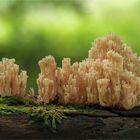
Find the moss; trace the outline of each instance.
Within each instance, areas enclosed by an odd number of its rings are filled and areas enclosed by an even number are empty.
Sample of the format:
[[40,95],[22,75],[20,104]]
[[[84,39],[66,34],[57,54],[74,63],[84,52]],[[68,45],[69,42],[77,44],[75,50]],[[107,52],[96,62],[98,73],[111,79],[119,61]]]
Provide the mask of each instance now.
[[[9,106],[6,104],[0,104],[0,112],[9,112],[8,114],[15,113],[13,112],[18,112],[29,113],[29,107],[23,106]],[[0,114],[1,114],[2,113],[0,113]]]
[[17,106],[22,105],[27,106],[32,105],[36,105],[36,104],[33,100],[18,96],[9,96],[11,97],[6,97],[0,98],[0,104],[7,104],[9,106]]
[[0,115],[8,115],[14,113],[25,113],[29,116],[30,122],[41,122],[46,126],[52,130],[54,133],[57,129],[57,125],[61,123],[63,119],[65,119],[68,114],[73,113],[88,114],[93,114],[97,112],[103,111],[103,108],[99,108],[98,106],[94,106],[78,105],[71,105],[65,106],[52,104],[44,105],[40,105],[32,103],[29,103],[28,100],[20,97],[9,97],[7,98],[0,98]]
[[63,119],[67,118],[66,117],[63,112],[55,108],[51,109],[49,109],[46,107],[38,107],[36,108],[32,108],[30,111],[30,118],[31,120],[37,122],[35,121],[40,122],[41,122],[48,127],[53,131],[55,132],[57,127],[57,125],[61,123]]

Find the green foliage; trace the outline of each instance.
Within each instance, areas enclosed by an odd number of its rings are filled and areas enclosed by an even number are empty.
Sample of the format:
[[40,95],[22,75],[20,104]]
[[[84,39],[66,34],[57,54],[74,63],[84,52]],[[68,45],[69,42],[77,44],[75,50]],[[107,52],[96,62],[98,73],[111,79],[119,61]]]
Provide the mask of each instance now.
[[39,122],[44,122],[42,123],[51,129],[51,130],[55,131],[57,127],[57,124],[61,124],[59,123],[63,122],[61,121],[67,117],[62,113],[63,112],[56,109],[50,110],[46,107],[39,107],[37,108],[32,108],[30,111],[30,118],[32,121]]
[[16,96],[10,96],[12,97],[7,97],[1,98],[0,103],[4,103],[10,106],[24,105],[26,104],[26,102],[24,98]]
[[15,110],[8,109],[7,107],[3,105],[4,106],[0,105],[0,115],[8,115],[15,112]]
[[69,105],[64,107],[63,108],[63,112],[66,113],[76,113],[77,112],[84,115],[85,114],[92,114],[90,115],[97,113],[95,112],[100,112],[105,110],[101,107],[94,105],[95,106],[81,105]]
[[6,114],[17,113],[15,112],[20,113],[20,112],[23,113],[27,113],[27,115],[29,111],[29,107],[23,106],[9,106],[6,104],[0,104],[0,115]]
[[66,106],[50,104],[50,105],[34,107],[29,111],[31,122],[33,121],[34,122],[41,122],[46,126],[52,130],[54,132],[56,132],[57,128],[57,125],[61,123],[63,119],[66,119],[68,114],[71,115],[69,114],[75,113],[83,115],[91,115],[97,113],[95,112],[100,112],[104,110],[104,109],[98,106],[94,106],[78,105],[70,105]]
[[26,98],[18,97],[6,97],[4,98],[0,98],[0,115],[8,115],[14,113],[26,113],[29,117],[31,122],[41,122],[51,130],[54,132],[58,131],[57,130],[57,126],[61,123],[63,119],[66,119],[66,117],[68,114],[77,113],[83,115],[94,114],[94,113],[103,111],[103,109],[97,106],[78,105],[70,105],[66,106],[50,104],[46,105],[40,105],[32,103],[29,104],[29,102]]
[[26,113],[28,114],[31,104],[32,106],[36,104],[32,104],[32,102],[31,102],[27,99],[26,98],[13,96],[14,97],[6,97],[0,98],[0,115],[8,115],[12,113],[17,113],[15,112],[19,113],[18,112]]
[[19,106],[24,105],[25,106],[32,105],[36,105],[36,104],[33,100],[25,98],[26,97],[14,96],[9,96],[11,97],[6,97],[0,98],[0,104],[5,104],[9,106]]

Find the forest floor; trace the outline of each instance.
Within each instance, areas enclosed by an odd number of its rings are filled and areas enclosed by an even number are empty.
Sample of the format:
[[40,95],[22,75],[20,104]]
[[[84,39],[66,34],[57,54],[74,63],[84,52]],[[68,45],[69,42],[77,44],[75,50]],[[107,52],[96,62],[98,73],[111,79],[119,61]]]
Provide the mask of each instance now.
[[[62,120],[55,128],[51,129],[45,125],[43,121],[37,121],[31,122],[30,111],[32,107],[31,105],[16,105],[12,100],[12,104],[9,104],[9,98],[7,102],[7,100],[0,99],[0,139],[91,139],[129,139],[140,139],[140,107],[135,108],[129,111],[114,109],[103,108],[96,106],[72,106],[48,105],[47,110],[51,111],[58,110],[63,112],[65,116]],[[34,106],[37,110],[43,107],[38,106]],[[49,113],[51,112],[46,112]],[[54,124],[53,120],[52,121]]]

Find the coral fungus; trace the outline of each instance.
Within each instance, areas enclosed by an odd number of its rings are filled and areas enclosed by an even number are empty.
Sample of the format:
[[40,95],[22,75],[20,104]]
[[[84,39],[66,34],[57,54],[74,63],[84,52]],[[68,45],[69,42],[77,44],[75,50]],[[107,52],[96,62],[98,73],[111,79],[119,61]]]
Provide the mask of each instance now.
[[28,77],[26,73],[26,71],[21,71],[20,75],[19,72],[19,66],[15,64],[15,59],[11,59],[3,58],[1,62],[0,60],[0,96],[4,97],[5,96],[24,96],[26,88],[27,77]]
[[45,103],[48,103],[53,100],[57,95],[58,97],[59,103],[66,104],[99,104],[102,106],[111,107],[115,107],[115,106],[127,109],[130,109],[140,104],[140,58],[135,54],[133,54],[132,50],[125,44],[121,41],[119,37],[110,32],[107,36],[99,38],[94,42],[92,47],[89,51],[88,59],[87,58],[81,62],[77,62],[72,64],[71,63],[69,58],[64,58],[62,61],[62,68],[56,68],[56,63],[54,57],[50,56],[46,57],[39,61],[39,64],[41,71],[37,80],[39,91],[39,100]]

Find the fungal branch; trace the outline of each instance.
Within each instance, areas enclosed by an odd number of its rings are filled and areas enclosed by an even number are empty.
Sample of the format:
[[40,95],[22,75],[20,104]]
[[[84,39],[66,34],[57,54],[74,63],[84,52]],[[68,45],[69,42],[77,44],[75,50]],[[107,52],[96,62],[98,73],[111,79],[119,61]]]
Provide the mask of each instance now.
[[55,76],[56,70],[56,66],[55,59],[51,56],[47,56],[49,57],[43,58],[40,62],[39,60],[39,64],[41,71],[40,75],[39,73],[39,78],[37,80],[39,96],[38,97],[39,101],[46,103],[49,103],[49,101],[54,99],[56,95],[56,74]]
[[62,61],[62,68],[56,68],[56,63],[54,57],[50,56],[46,57],[39,61],[39,64],[41,71],[37,80],[39,96],[38,98],[41,102],[48,103],[53,100],[54,100],[57,95],[60,104],[98,104],[102,106],[113,107],[115,106],[127,109],[130,109],[136,106],[140,105],[140,58],[135,54],[133,54],[132,50],[125,44],[121,41],[119,37],[118,37],[112,33],[110,33],[104,37],[96,39],[93,45],[89,51],[88,58],[78,63],[78,62],[71,64],[70,58],[64,58]]
[[21,71],[19,75],[19,66],[15,64],[15,59],[11,59],[3,58],[1,62],[0,60],[0,94],[2,97],[7,96],[24,96],[26,92],[26,85],[27,79],[28,75],[27,77],[27,72],[25,71]]

